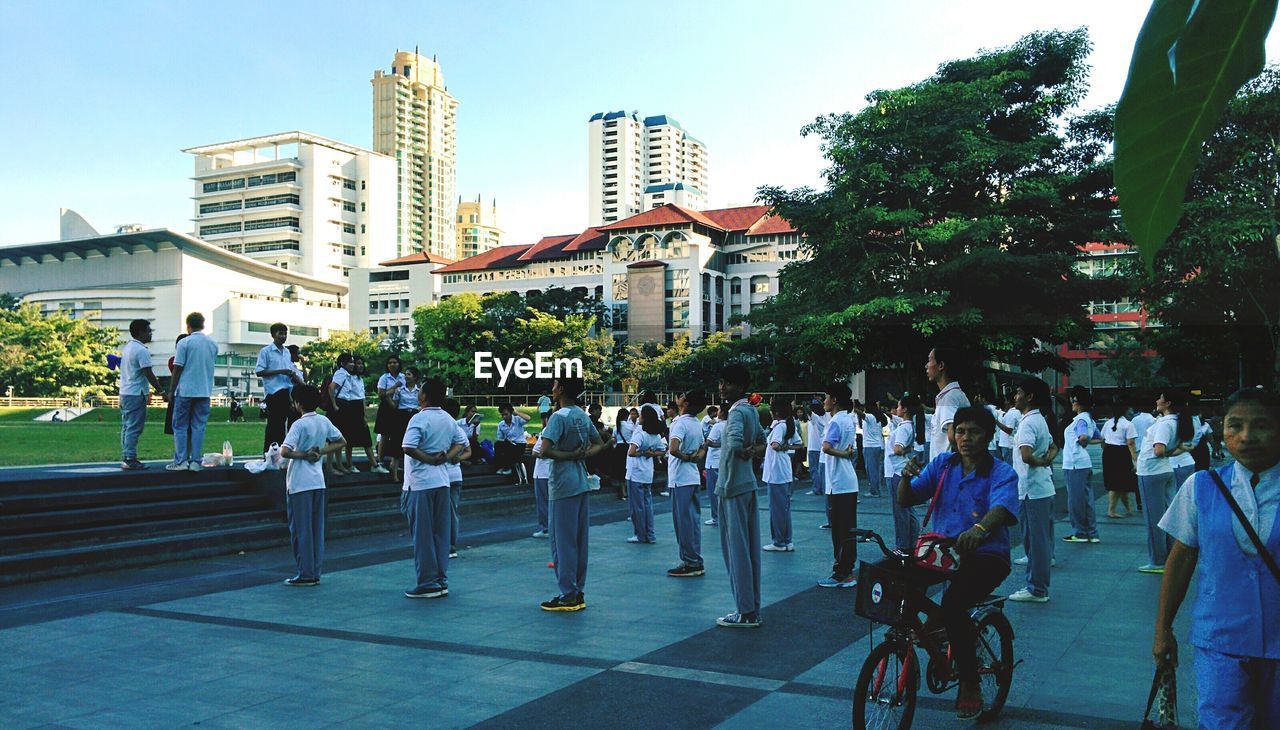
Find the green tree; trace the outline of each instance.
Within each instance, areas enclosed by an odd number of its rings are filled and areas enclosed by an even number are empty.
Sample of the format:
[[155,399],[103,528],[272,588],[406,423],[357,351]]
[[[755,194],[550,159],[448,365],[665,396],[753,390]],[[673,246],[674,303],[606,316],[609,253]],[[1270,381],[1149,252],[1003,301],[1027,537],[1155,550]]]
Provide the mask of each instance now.
[[335,369],[338,356],[343,353],[350,353],[365,360],[368,372],[375,377],[381,374],[387,357],[392,353],[381,346],[381,341],[367,330],[353,331],[332,330],[327,339],[315,339],[301,348],[307,382],[318,387],[322,385],[325,378],[332,375]]
[[1157,376],[1160,362],[1159,358],[1152,356],[1144,339],[1131,332],[1120,331],[1114,334],[1104,334],[1100,337],[1103,355],[1107,358],[1100,367],[1112,376],[1121,390],[1134,388],[1149,390],[1161,383]]
[[412,312],[414,321],[413,346],[416,362],[433,376],[442,378],[451,385],[458,386],[464,382],[471,382],[474,372],[474,356],[477,351],[486,351],[492,336],[485,327],[485,313],[481,296],[473,293],[464,293],[447,298],[437,304],[420,306]]
[[115,388],[119,375],[108,368],[107,355],[118,351],[121,337],[115,328],[101,328],[89,320],[72,318],[68,313],[60,311],[43,314],[36,304],[27,304],[11,308],[0,308],[0,392],[12,385],[16,396],[42,397],[107,394]]
[[771,341],[761,358],[808,363],[808,377],[817,382],[871,367],[906,367],[914,376],[932,344],[944,343],[969,351],[975,359],[994,359],[1036,371],[1060,362],[1043,344],[1078,340],[1091,328],[1082,305],[1104,292],[1072,267],[1081,243],[1113,239],[1111,173],[1106,152],[1112,121],[1107,111],[1068,116],[1086,92],[1086,59],[1090,46],[1086,31],[1033,33],[1012,46],[941,65],[934,76],[908,87],[871,93],[863,111],[823,116],[802,131],[820,137],[828,162],[825,190],[761,188],[760,197],[804,233],[811,258],[784,268],[780,294],[747,318]]
[[1179,223],[1166,246],[1155,259],[1151,275],[1141,277],[1136,295],[1142,299],[1158,325],[1150,331],[1150,343],[1164,358],[1162,373],[1171,380],[1218,393],[1245,384],[1275,384],[1280,363],[1280,265],[1275,251],[1280,239],[1280,66],[1272,66],[1246,85],[1228,105],[1219,125],[1205,143],[1204,152],[1191,178]]

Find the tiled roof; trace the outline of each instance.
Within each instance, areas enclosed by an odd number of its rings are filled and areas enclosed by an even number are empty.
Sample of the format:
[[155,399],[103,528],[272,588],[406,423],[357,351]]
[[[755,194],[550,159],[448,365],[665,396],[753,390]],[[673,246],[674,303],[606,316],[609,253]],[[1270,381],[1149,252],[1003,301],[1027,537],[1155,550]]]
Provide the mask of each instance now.
[[686,223],[697,223],[714,229],[724,231],[723,227],[702,213],[684,208],[673,204],[666,204],[598,229],[602,231],[611,231],[642,227],[659,226]]
[[431,273],[442,274],[504,268],[515,268],[524,264],[518,259],[532,247],[528,245],[514,245],[512,246],[500,246],[471,257],[466,258],[452,264],[436,269]]
[[564,253],[564,245],[576,238],[575,234],[546,236],[528,248],[518,259],[523,262],[529,262],[561,257]]
[[603,250],[607,247],[608,236],[597,228],[592,227],[587,229],[565,245],[564,252],[594,251]]
[[770,235],[796,232],[797,230],[789,221],[777,215],[770,214],[760,220],[749,229],[747,230],[746,235],[750,236],[759,235]]
[[770,207],[762,205],[755,205],[702,211],[704,215],[714,221],[722,228],[729,232],[746,231],[768,213]]
[[425,252],[420,252],[382,262],[378,265],[383,266],[394,266],[418,264],[424,263],[451,264],[455,262],[454,260],[434,254]]

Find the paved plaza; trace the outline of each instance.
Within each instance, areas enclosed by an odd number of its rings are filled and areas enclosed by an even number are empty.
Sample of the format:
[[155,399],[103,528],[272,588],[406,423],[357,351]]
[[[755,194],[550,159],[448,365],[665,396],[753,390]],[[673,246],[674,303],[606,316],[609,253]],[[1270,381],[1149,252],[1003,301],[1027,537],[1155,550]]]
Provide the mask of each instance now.
[[[806,481],[797,484],[794,508],[796,553],[763,554],[764,624],[758,631],[717,628],[713,620],[733,608],[715,528],[703,528],[706,577],[674,580],[664,572],[678,562],[667,499],[657,498],[658,545],[632,545],[624,505],[598,494],[593,510],[585,612],[566,614],[540,612],[537,604],[556,592],[547,541],[527,537],[534,527],[529,516],[464,519],[465,549],[449,566],[450,594],[446,600],[411,601],[401,595],[412,582],[412,564],[404,533],[331,541],[322,586],[291,589],[280,584],[293,570],[287,549],[0,589],[0,727],[128,728],[192,726],[209,728],[318,727],[836,728],[849,725],[851,688],[872,640],[884,634],[853,614],[854,592],[823,589],[814,585],[830,568],[830,544],[819,497],[808,495]],[[1007,707],[994,728],[1131,728],[1140,721],[1153,669],[1149,651],[1159,578],[1133,570],[1147,559],[1141,519],[1104,520],[1101,545],[1058,544],[1049,604],[1007,604],[1019,664]],[[954,694],[930,696],[922,685],[916,728],[960,726],[951,710]],[[889,500],[867,497],[860,506],[859,525],[890,533]],[[1182,724],[1194,725],[1194,688],[1187,646],[1179,682]],[[1017,565],[1000,590],[1006,594],[1022,586]],[[768,509],[762,498],[761,527],[768,534]],[[864,558],[879,549],[863,545]]]

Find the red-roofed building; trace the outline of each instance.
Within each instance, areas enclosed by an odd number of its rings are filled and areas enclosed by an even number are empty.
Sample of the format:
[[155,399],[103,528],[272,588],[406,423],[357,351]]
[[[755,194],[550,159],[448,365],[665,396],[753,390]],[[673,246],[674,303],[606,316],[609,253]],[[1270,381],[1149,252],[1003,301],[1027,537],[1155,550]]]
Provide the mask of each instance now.
[[442,298],[465,292],[515,291],[524,294],[556,287],[576,289],[604,300],[612,315],[613,336],[631,341],[669,340],[678,334],[688,334],[694,341],[717,330],[749,335],[745,326],[729,327],[730,317],[748,314],[751,308],[777,293],[780,268],[800,258],[801,234],[789,223],[761,205],[699,211],[668,203],[610,224],[587,229],[579,234],[547,236],[530,245],[505,246],[434,269]]

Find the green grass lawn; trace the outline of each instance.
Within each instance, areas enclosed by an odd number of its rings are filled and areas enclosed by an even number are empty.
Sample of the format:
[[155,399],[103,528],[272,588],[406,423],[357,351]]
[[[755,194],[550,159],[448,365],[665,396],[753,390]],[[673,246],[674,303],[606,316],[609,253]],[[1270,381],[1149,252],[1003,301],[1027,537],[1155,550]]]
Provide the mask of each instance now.
[[[96,409],[73,421],[64,423],[37,422],[30,420],[48,409],[0,408],[0,466],[37,465],[41,464],[118,461],[120,457],[120,415],[117,409]],[[266,420],[259,420],[257,408],[245,408],[246,421],[242,423],[227,423],[228,409],[214,407],[211,412],[204,443],[204,452],[220,452],[224,441],[230,441],[236,456],[242,457],[260,454]],[[167,459],[173,456],[172,437],[163,432],[164,408],[149,408],[145,427],[138,446],[139,458],[144,460]],[[482,407],[478,410],[484,417],[480,433],[480,439],[494,439],[498,419],[497,408]],[[371,407],[366,415],[371,428],[377,411]]]

